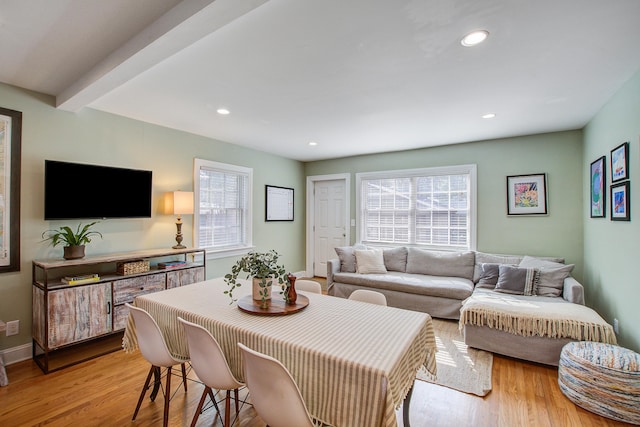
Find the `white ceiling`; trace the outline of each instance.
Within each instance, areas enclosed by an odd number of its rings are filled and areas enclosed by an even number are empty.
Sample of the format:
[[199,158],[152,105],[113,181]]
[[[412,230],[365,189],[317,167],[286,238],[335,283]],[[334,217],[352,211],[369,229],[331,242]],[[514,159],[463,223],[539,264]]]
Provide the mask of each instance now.
[[[640,0],[225,0],[0,0],[0,81],[55,96],[58,108],[75,111],[88,107],[217,139],[304,161],[582,128],[640,67]],[[459,42],[464,33],[481,28],[491,32],[485,44],[464,49]],[[225,106],[232,114],[220,117],[215,109]],[[480,116],[493,111],[498,117],[488,120]]]

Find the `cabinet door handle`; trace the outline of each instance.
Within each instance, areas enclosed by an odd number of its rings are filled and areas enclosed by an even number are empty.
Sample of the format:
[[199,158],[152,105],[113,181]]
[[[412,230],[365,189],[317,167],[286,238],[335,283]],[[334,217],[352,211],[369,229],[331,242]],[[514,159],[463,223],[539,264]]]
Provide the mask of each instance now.
[[107,302],[107,314],[111,314],[111,302]]
[[140,287],[140,290],[144,290],[144,287]]

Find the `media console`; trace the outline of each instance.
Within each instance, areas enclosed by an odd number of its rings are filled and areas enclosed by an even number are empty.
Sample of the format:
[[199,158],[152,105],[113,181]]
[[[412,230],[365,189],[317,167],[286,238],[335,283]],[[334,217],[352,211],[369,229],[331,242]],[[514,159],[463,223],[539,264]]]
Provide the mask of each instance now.
[[[188,249],[158,249],[87,257],[74,260],[53,259],[33,261],[32,269],[33,283],[33,319],[32,323],[33,359],[45,374],[120,349],[123,332],[127,324],[128,310],[124,304],[133,301],[136,296],[194,283],[205,279],[205,250]],[[123,275],[123,264],[148,264],[148,270]],[[65,283],[65,278],[95,275],[98,277],[87,281],[79,280],[80,284]],[[164,269],[158,265],[171,266]]]

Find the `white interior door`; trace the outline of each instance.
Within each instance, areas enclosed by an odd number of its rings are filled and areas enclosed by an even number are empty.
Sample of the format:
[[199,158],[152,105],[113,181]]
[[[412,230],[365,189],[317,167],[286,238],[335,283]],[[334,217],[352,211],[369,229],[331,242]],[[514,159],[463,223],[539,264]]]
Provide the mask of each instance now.
[[327,260],[337,257],[334,247],[345,246],[347,235],[346,196],[346,181],[338,178],[338,180],[315,181],[314,202],[313,256],[313,275],[320,277],[327,277]]

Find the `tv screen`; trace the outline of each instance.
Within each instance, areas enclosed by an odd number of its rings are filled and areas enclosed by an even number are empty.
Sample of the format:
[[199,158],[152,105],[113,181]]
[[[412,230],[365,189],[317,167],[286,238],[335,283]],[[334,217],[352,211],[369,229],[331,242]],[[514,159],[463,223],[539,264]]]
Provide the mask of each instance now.
[[81,219],[135,218],[151,218],[152,176],[151,171],[57,161],[51,160],[45,160],[44,207],[44,220]]

